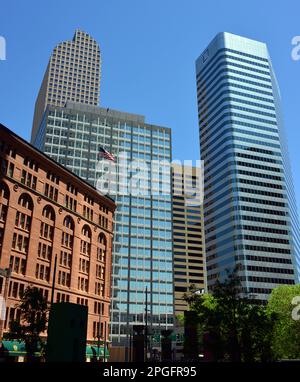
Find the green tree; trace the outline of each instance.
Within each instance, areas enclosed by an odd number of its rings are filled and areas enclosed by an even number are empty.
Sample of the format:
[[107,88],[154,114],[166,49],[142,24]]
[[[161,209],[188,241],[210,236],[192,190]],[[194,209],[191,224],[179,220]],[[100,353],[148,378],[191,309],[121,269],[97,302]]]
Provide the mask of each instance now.
[[293,310],[296,308],[296,304],[293,304],[293,298],[300,295],[300,285],[291,285],[293,286],[284,285],[273,289],[267,305],[267,309],[270,314],[275,314],[277,318],[274,324],[272,345],[272,349],[275,357],[278,359],[300,359],[300,322],[299,317],[292,317]]
[[185,297],[189,304],[191,309],[197,312],[203,338],[203,345],[212,355],[213,360],[229,360],[234,362],[247,361],[262,361],[271,360],[272,356],[271,351],[271,343],[273,323],[274,316],[267,311],[264,306],[258,305],[255,301],[253,297],[243,293],[241,279],[238,273],[241,266],[237,266],[232,272],[228,271],[225,281],[217,281],[211,294],[198,295],[192,290]]
[[179,326],[183,326],[184,324],[184,314],[178,314],[177,316],[176,314],[175,320],[176,318],[176,322]]
[[33,360],[35,352],[37,352],[39,347],[42,347],[41,333],[45,331],[47,327],[47,323],[48,305],[47,300],[43,295],[42,291],[35,287],[28,286],[22,294],[21,296],[21,300],[17,307],[20,309],[20,320],[11,321],[9,337],[20,341],[24,341],[28,360]]

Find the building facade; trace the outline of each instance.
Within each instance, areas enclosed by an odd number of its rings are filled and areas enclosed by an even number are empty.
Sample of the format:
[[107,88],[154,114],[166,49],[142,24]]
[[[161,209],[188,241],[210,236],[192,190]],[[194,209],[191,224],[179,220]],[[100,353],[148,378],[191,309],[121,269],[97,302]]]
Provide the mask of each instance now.
[[201,193],[202,177],[201,168],[177,164],[172,164],[173,227],[174,265],[174,293],[175,315],[181,315],[188,309],[188,305],[183,297],[192,285],[198,291],[206,291],[206,266],[205,245],[204,224],[202,192]]
[[[4,332],[8,331],[10,322],[21,316],[17,306],[22,292],[30,284],[40,289],[50,303],[55,257],[57,260],[57,268],[55,278],[54,302],[69,302],[88,306],[88,328],[87,337],[88,341],[98,340],[99,330],[101,326],[101,336],[108,335],[109,313],[111,297],[111,275],[114,201],[102,195],[94,188],[13,133],[0,124],[0,153],[1,163],[0,186],[0,269],[11,269],[10,279],[0,278],[0,294],[6,293],[7,303]],[[4,287],[8,280],[8,288]]]
[[208,288],[212,287],[217,279],[226,276],[225,268],[232,268],[238,263],[242,265],[241,275],[245,291],[255,294],[258,300],[265,301],[274,287],[284,284],[293,284],[298,281],[299,261],[299,229],[294,195],[280,109],[280,94],[267,47],[264,43],[227,33],[220,33],[212,41],[196,61],[197,86],[201,155],[205,168],[204,174],[205,200],[204,210],[208,279]]
[[[113,346],[123,348],[129,345],[129,336],[132,331],[132,325],[145,323],[146,288],[148,288],[148,324],[156,330],[173,326],[173,264],[172,241],[172,212],[170,163],[171,159],[171,132],[169,128],[146,124],[143,116],[107,109],[68,102],[65,108],[48,106],[34,144],[41,150],[93,185],[97,185],[102,170],[99,166],[99,150],[102,146],[116,157],[116,164],[120,162],[121,155],[127,155],[130,174],[137,172],[132,166],[137,167],[139,162],[151,170],[146,174],[139,175],[138,179],[144,182],[139,192],[119,190],[113,197],[116,201],[117,206],[115,218],[113,253],[111,328],[111,338]],[[161,169],[151,168],[152,163],[163,163]],[[154,192],[149,191],[149,185],[155,188]],[[121,180],[117,178],[116,183],[121,185]]]
[[101,65],[100,49],[98,43],[88,34],[77,29],[72,40],[59,43],[54,49],[51,55],[38,95],[35,106],[33,125],[31,140],[33,142],[35,135],[40,124],[47,105],[63,106],[67,100],[92,105],[99,105],[100,87]]

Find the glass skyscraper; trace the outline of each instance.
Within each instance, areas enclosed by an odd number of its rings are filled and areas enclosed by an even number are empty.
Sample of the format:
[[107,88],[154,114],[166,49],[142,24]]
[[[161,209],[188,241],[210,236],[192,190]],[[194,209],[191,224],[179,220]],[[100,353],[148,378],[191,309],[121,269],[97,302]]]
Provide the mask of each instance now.
[[280,108],[280,93],[266,44],[228,33],[220,33],[212,41],[196,61],[197,87],[201,157],[204,161],[205,227],[208,280],[208,288],[212,287],[217,279],[226,276],[226,268],[232,268],[238,263],[242,265],[240,273],[245,290],[256,295],[257,299],[265,301],[273,288],[282,284],[293,284],[299,281],[300,264],[299,259],[299,228],[293,188]]
[[158,191],[147,193],[147,181],[145,177],[144,190],[138,194],[121,192],[111,196],[116,200],[117,207],[115,217],[113,253],[111,321],[111,339],[113,345],[123,347],[129,344],[129,335],[132,330],[130,326],[145,323],[146,286],[148,290],[148,324],[155,330],[171,328],[173,324],[173,270],[172,225],[171,176],[170,166],[171,158],[171,130],[168,128],[146,124],[143,116],[125,113],[103,108],[68,102],[65,107],[48,106],[37,134],[34,144],[38,148],[85,180],[96,186],[101,170],[99,166],[99,148],[102,147],[114,155],[117,161],[121,152],[127,154],[129,161],[142,161],[150,166],[154,161],[165,162],[160,168],[152,167],[148,183]]

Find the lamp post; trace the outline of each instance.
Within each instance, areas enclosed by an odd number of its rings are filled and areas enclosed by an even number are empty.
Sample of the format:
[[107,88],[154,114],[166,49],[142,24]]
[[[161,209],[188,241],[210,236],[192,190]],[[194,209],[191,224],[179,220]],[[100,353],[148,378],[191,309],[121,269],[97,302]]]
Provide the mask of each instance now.
[[51,310],[54,302],[55,283],[56,281],[56,277],[57,261],[57,254],[55,254],[54,262],[53,277],[52,281],[51,298],[51,303],[50,308]]
[[98,322],[99,327],[97,332],[98,336],[97,351],[98,349],[98,360],[100,363],[100,355],[101,335],[102,334],[101,327],[101,320],[102,302],[100,302],[99,317],[99,324]]
[[103,362],[106,362],[107,360],[106,356],[107,354],[106,350],[107,344],[106,340],[107,332],[107,324],[108,323],[104,322],[104,342],[103,340],[104,355]]
[[[6,302],[7,300],[9,280],[11,275],[11,269],[9,268],[1,269],[0,267],[0,276],[4,277],[5,279],[5,283],[3,293],[3,300],[1,310],[2,310],[3,308],[4,312],[1,312],[0,323],[0,343],[2,343],[4,327],[5,318],[6,310]],[[2,317],[2,314],[4,314],[4,317]]]

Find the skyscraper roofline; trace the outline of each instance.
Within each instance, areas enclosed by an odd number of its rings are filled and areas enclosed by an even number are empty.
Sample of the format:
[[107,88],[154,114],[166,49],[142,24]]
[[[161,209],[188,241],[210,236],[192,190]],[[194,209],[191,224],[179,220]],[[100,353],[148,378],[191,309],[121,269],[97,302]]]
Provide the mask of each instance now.
[[244,36],[240,36],[236,34],[229,32],[218,32],[215,36],[211,41],[201,53],[196,60],[196,68],[203,66],[204,62],[203,57],[208,54],[210,55],[215,54],[218,50],[223,48],[232,49],[233,46],[239,46],[239,51],[245,53],[249,55],[253,55],[264,58],[269,58],[269,55],[266,43],[264,42],[255,40]]

